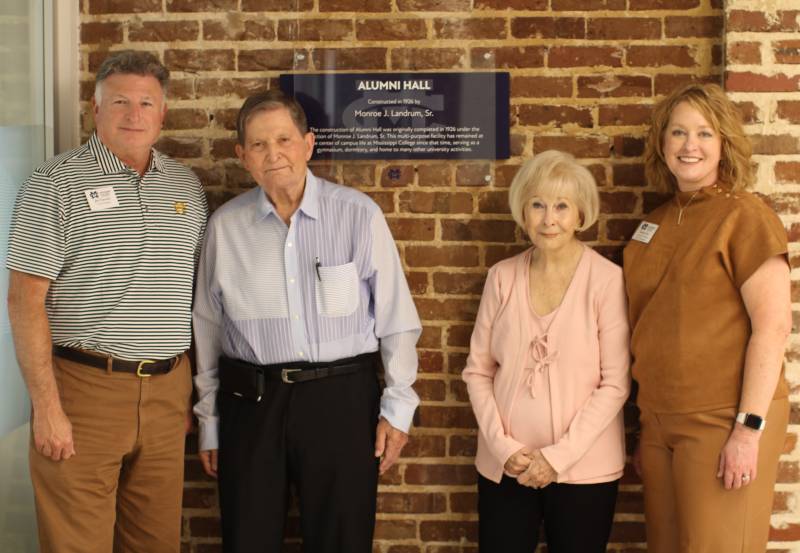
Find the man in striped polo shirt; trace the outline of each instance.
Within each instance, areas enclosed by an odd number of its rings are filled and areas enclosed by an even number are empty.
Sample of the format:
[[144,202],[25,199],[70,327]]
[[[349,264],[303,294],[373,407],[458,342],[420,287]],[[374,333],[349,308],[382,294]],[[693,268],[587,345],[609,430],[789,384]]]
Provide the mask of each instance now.
[[[200,456],[206,472],[218,477],[225,553],[277,552],[281,549],[289,485],[297,487],[304,553],[371,553],[375,517],[377,479],[399,458],[419,399],[413,389],[418,361],[415,347],[421,326],[388,225],[379,207],[362,192],[318,178],[307,167],[315,142],[300,104],[277,89],[249,97],[238,114],[236,153],[258,186],[220,207],[210,221],[200,265],[194,315],[198,362],[196,413],[200,420]],[[386,385],[381,393],[375,369],[383,363]]]
[[41,552],[106,553],[112,551],[166,553],[179,552],[184,436],[191,391],[190,365],[185,350],[189,347],[193,275],[208,214],[201,183],[190,170],[153,149],[166,113],[165,94],[169,76],[167,69],[151,54],[127,51],[112,55],[99,67],[92,104],[96,131],[85,145],[48,160],[32,174],[19,192],[12,220],[7,267],[10,271],[9,312],[17,356],[32,402],[30,465],[35,495]]

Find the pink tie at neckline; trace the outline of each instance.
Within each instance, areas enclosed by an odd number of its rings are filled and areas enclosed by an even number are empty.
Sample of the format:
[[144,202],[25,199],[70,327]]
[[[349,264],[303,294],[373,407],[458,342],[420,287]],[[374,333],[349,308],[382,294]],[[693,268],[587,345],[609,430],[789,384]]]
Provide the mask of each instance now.
[[548,345],[548,334],[544,333],[535,337],[530,343],[529,350],[530,357],[533,362],[533,366],[526,369],[528,373],[525,379],[525,385],[530,389],[531,397],[536,399],[535,384],[536,373],[541,374],[555,362],[558,356],[558,352],[554,347],[552,352]]

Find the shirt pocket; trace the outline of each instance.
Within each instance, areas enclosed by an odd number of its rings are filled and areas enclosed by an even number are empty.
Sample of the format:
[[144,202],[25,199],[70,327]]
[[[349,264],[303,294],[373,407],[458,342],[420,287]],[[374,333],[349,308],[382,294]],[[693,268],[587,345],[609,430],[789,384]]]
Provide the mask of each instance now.
[[325,317],[341,317],[353,314],[357,309],[359,302],[359,278],[355,264],[351,262],[341,265],[324,267],[318,266],[318,277],[315,281],[316,302],[318,314]]

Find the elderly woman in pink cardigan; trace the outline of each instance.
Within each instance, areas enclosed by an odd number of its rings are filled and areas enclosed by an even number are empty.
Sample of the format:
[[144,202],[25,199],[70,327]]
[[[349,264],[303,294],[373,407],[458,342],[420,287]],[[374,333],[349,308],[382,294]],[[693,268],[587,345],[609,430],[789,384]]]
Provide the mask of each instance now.
[[463,375],[479,428],[476,464],[479,475],[479,540],[481,553],[530,553],[536,547],[543,522],[549,553],[605,553],[613,519],[618,482],[624,470],[625,452],[622,407],[629,393],[629,333],[622,270],[577,239],[576,232],[593,226],[599,211],[598,193],[592,175],[569,154],[547,150],[525,163],[513,180],[509,194],[512,216],[533,242],[533,247],[490,268],[471,340],[470,352]]

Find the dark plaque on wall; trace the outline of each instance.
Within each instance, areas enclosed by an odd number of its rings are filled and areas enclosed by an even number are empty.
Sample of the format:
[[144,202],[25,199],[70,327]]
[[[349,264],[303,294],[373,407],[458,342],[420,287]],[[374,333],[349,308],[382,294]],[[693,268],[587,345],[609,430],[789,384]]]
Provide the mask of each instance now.
[[286,74],[280,76],[280,86],[286,92],[294,95],[307,112],[310,130],[316,134],[315,159],[504,159],[509,157],[509,74],[504,72],[491,73],[358,73]]

